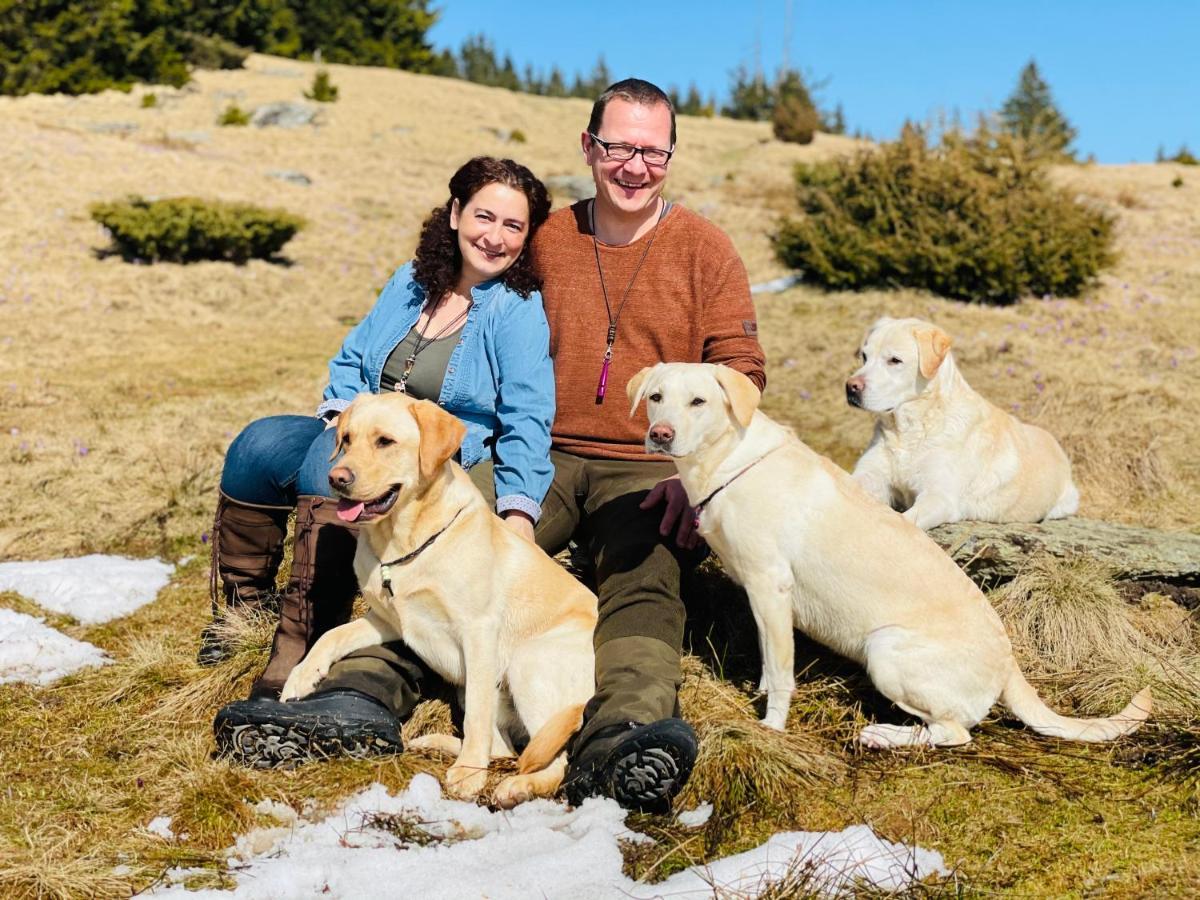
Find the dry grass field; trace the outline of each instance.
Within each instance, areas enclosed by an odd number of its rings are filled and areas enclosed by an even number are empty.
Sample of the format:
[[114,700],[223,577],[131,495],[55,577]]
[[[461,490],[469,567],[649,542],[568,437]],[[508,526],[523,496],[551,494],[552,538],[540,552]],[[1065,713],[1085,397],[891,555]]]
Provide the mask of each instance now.
[[[210,758],[212,711],[245,690],[262,656],[263,625],[249,635],[246,652],[214,671],[192,665],[196,636],[207,614],[207,535],[224,448],[246,422],[268,413],[312,411],[324,382],[326,360],[415,242],[417,228],[459,162],[480,153],[516,156],[540,175],[587,175],[577,145],[589,106],[392,71],[329,66],[342,99],[321,108],[318,126],[298,129],[217,127],[223,108],[302,98],[312,65],[252,55],[244,72],[200,72],[185,90],[156,89],[157,107],[141,108],[141,92],[0,99],[0,472],[0,559],[43,559],[100,551],[188,559],[157,603],[122,621],[88,628],[52,615],[50,623],[108,650],[117,664],[43,688],[0,686],[0,896],[124,896],[151,885],[170,864],[208,868],[207,887],[221,884],[222,849],[255,821],[254,801],[329,802],[377,779],[395,788],[435,762],[407,755],[379,763],[337,763],[290,772],[248,772]],[[661,838],[658,854],[628,860],[631,873],[662,877],[690,862],[753,846],[774,830],[838,828],[865,820],[884,836],[939,849],[956,875],[922,893],[1043,896],[1179,896],[1200,891],[1200,727],[1200,671],[1196,617],[1161,595],[1115,590],[1101,569],[1033,562],[1027,579],[994,596],[1037,683],[1063,708],[1113,711],[1144,677],[1163,687],[1163,714],[1138,736],[1115,747],[1082,749],[1035,737],[1004,719],[985,724],[968,749],[862,756],[850,741],[865,716],[889,713],[858,672],[810,649],[786,740],[758,730],[744,686],[754,677],[753,649],[722,634],[753,634],[735,591],[713,572],[695,586],[697,659],[690,662],[686,711],[702,726],[703,758],[687,800],[712,799],[718,808],[701,841],[679,839],[668,820],[635,822]],[[826,293],[805,287],[759,297],[758,316],[769,363],[765,409],[846,468],[870,436],[869,417],[845,406],[842,387],[864,326],[881,314],[928,316],[950,333],[966,378],[993,401],[1058,434],[1075,463],[1084,516],[1200,533],[1200,210],[1200,169],[1172,165],[1074,166],[1055,172],[1063,185],[1118,215],[1120,261],[1080,300],[1031,299],[1007,309],[971,306],[916,292]],[[683,118],[668,193],[717,222],[734,238],[755,283],[785,274],[770,252],[768,233],[791,206],[791,164],[853,150],[855,141],[823,135],[804,149],[772,141],[767,124]],[[283,207],[310,220],[279,262],[134,265],[104,254],[108,239],[87,215],[87,204],[136,192],[150,197],[192,195]],[[1025,614],[1037,604],[1109,624],[1072,631],[1077,665],[1062,665]],[[159,814],[171,815],[190,840],[168,845],[143,830]],[[305,173],[308,187],[269,176],[279,169]],[[30,603],[7,593],[0,605],[35,613]]]

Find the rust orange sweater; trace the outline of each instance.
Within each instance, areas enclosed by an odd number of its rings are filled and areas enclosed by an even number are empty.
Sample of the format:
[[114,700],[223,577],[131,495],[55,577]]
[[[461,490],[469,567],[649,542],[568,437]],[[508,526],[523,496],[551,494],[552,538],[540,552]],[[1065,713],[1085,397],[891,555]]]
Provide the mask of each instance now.
[[[609,325],[599,278],[589,221],[589,200],[555,212],[539,230],[533,246],[537,268],[544,282],[543,298],[550,329],[550,352],[554,360],[558,406],[551,434],[554,448],[584,457],[635,460],[663,459],[644,452],[644,439],[648,426],[644,406],[631,418],[625,388],[630,378],[644,367],[660,362],[702,362],[727,364],[750,377],[760,389],[765,385],[764,354],[757,338],[757,327],[746,271],[729,238],[710,221],[676,204],[659,223],[653,242],[619,316],[606,398],[599,406],[595,400]],[[615,316],[653,232],[626,246],[598,245],[610,305]]]

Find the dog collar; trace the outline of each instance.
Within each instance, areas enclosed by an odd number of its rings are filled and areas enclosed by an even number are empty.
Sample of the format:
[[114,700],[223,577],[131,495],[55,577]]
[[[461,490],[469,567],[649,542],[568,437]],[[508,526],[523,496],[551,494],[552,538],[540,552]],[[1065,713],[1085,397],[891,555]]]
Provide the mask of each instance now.
[[782,444],[770,450],[741,469],[725,482],[711,492],[697,504],[693,507],[694,515],[693,526],[699,527],[701,514],[710,502],[722,491],[736,480],[772,453],[784,446]]
[[380,569],[382,581],[382,586],[391,596],[395,596],[392,589],[390,567],[403,565],[414,559],[435,542],[437,538],[447,531],[466,507],[460,508],[446,525],[414,550],[396,559],[380,564]]

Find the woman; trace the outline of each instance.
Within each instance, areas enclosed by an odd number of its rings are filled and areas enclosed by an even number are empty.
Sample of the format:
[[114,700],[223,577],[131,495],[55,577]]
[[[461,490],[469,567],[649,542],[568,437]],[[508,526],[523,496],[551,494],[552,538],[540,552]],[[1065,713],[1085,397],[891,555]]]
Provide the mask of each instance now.
[[467,431],[459,453],[462,466],[492,465],[498,512],[512,529],[530,539],[554,471],[549,459],[550,427],[555,408],[552,364],[548,355],[548,329],[528,249],[531,237],[550,212],[546,188],[528,169],[512,161],[479,156],[465,164],[450,178],[450,199],[425,220],[414,260],[401,267],[386,285],[373,309],[351,332],[330,364],[330,382],[315,416],[274,416],[252,422],[232,443],[226,455],[214,532],[212,591],[215,621],[204,630],[199,657],[201,664],[214,664],[231,653],[221,636],[216,584],[219,576],[227,605],[265,605],[273,592],[290,510],[298,512],[291,575],[280,601],[280,618],[267,667],[251,690],[251,697],[277,697],[288,674],[323,631],[348,620],[357,587],[352,566],[357,529],[338,519],[328,480],[337,416],[358,393],[397,390],[435,402],[464,421]]

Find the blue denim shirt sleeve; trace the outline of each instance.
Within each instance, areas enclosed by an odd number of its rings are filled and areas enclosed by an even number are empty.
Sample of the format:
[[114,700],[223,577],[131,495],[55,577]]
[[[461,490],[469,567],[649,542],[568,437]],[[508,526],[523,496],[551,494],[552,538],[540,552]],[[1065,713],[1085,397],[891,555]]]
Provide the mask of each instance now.
[[535,292],[528,299],[510,294],[495,325],[495,341],[498,382],[497,410],[498,428],[495,449],[498,461],[493,470],[497,499],[497,513],[513,508],[525,512],[536,521],[540,517],[541,505],[553,478],[553,466],[550,460],[550,430],[555,412],[555,385],[552,361],[549,354],[549,330],[540,294]]
[[349,332],[337,354],[329,362],[330,380],[323,393],[323,401],[318,407],[316,415],[322,417],[340,413],[358,394],[373,391],[375,386],[369,384],[366,356],[382,338],[374,333],[388,315],[388,309],[396,299],[395,294],[411,280],[411,264],[406,264],[397,271],[385,286],[375,304],[365,317]]

